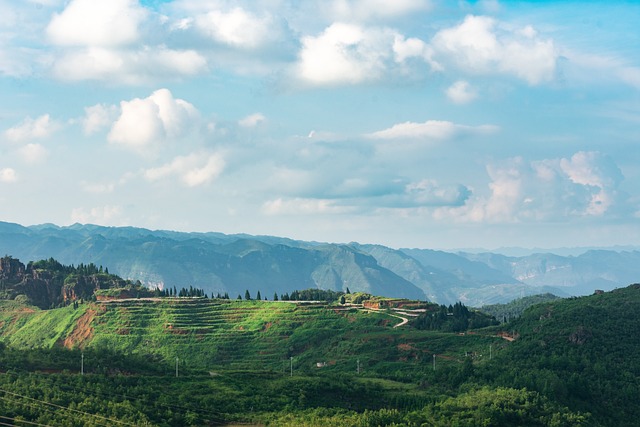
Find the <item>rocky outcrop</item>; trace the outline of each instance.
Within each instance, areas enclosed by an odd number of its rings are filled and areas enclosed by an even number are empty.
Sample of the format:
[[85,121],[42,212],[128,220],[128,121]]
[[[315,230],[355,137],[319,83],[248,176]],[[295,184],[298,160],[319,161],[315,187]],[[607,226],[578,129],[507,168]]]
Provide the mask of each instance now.
[[15,280],[20,280],[23,276],[25,272],[25,266],[20,261],[9,256],[4,256],[6,257],[0,258],[0,280],[4,280],[8,281]]
[[85,274],[81,268],[64,266],[53,260],[48,261],[51,268],[38,268],[36,263],[30,263],[27,267],[17,259],[6,256],[0,259],[0,299],[14,299],[20,295],[24,295],[31,304],[43,309],[47,309],[69,304],[74,301],[82,299],[92,299],[96,290],[105,289],[131,287],[131,283],[116,276],[101,272]]

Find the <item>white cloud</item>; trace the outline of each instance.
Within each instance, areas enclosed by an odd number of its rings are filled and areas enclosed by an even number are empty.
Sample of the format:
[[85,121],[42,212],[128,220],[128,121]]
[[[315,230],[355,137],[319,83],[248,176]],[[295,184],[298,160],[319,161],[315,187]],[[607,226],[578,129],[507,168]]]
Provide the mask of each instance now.
[[175,50],[163,46],[151,47],[145,46],[138,50],[115,49],[99,47],[91,47],[71,50],[59,56],[53,65],[54,76],[59,79],[72,81],[81,80],[96,80],[105,81],[111,84],[128,84],[133,85],[144,84],[165,78],[172,78],[197,75],[207,70],[207,61],[201,54],[194,50]]
[[172,162],[159,167],[146,170],[144,173],[145,178],[150,181],[155,181],[173,176],[179,177],[184,184],[190,187],[199,186],[211,182],[223,172],[226,163],[220,154],[213,154],[205,155],[201,153],[195,153],[190,155],[176,157]]
[[531,26],[516,30],[500,27],[495,19],[484,16],[467,16],[460,25],[439,31],[432,39],[432,46],[437,53],[435,57],[438,61],[442,57],[442,62],[450,62],[464,71],[473,74],[506,74],[513,75],[526,81],[532,85],[551,80],[554,76],[558,54],[553,41],[541,39]]
[[12,168],[1,168],[0,171],[0,182],[5,183],[9,183],[16,182],[17,180],[17,176],[16,171]]
[[396,0],[392,1],[384,0],[334,0],[327,5],[333,19],[347,21],[357,20],[362,21],[380,18],[387,19],[397,17],[405,16],[409,14],[427,10],[431,8],[431,2],[427,0]]
[[32,164],[41,163],[47,157],[48,153],[47,149],[43,146],[41,144],[29,143],[19,149],[20,154],[26,162]]
[[591,215],[603,215],[611,206],[615,200],[616,189],[623,178],[622,173],[610,158],[605,157],[596,152],[578,152],[569,159],[560,159],[560,168],[566,175],[571,182],[585,186],[593,190],[590,191],[591,198],[585,212]]
[[72,0],[60,14],[54,14],[47,28],[47,35],[54,44],[66,46],[95,46],[110,47],[130,44],[139,40],[139,26],[146,17],[147,13],[145,9],[140,6],[136,0],[111,0],[105,1],[83,0]]
[[620,170],[611,159],[596,152],[578,152],[568,159],[548,159],[527,163],[521,158],[512,159],[501,165],[487,165],[487,171],[491,181],[488,186],[490,191],[488,196],[477,195],[469,199],[464,206],[457,208],[441,208],[434,212],[434,218],[445,220],[454,219],[466,222],[511,223],[531,221],[560,220],[575,217],[599,217],[615,208],[624,211],[623,200],[618,190],[619,183],[624,179]]
[[352,208],[343,206],[337,206],[334,201],[330,200],[316,199],[296,198],[288,199],[279,198],[267,201],[262,206],[261,211],[267,215],[304,215],[327,214],[336,214],[347,213],[353,210]]
[[74,222],[88,224],[86,223],[106,225],[126,225],[126,219],[122,218],[123,210],[121,206],[115,205],[104,205],[106,206],[95,207],[87,209],[85,208],[74,208],[71,213],[71,221]]
[[223,44],[239,48],[248,49],[257,49],[266,44],[271,42],[276,38],[274,34],[276,26],[275,20],[271,16],[267,14],[261,17],[252,14],[239,7],[237,7],[227,12],[217,10],[213,10],[205,14],[195,17],[195,24],[199,31],[216,41]]
[[109,132],[108,140],[112,143],[138,151],[145,149],[150,145],[159,143],[169,138],[178,138],[188,133],[199,120],[199,113],[193,105],[181,99],[175,99],[168,89],[159,89],[145,99],[136,98],[130,101],[121,101],[120,106],[121,113]]
[[240,120],[239,120],[238,124],[242,127],[247,128],[251,128],[255,127],[260,124],[266,122],[266,118],[263,114],[259,113],[254,113]]
[[470,85],[467,81],[461,80],[451,85],[446,91],[446,95],[453,103],[458,104],[467,104],[476,99],[477,97],[477,93]]
[[85,116],[82,121],[84,133],[90,135],[110,126],[117,117],[118,113],[117,107],[112,105],[96,104],[96,105],[85,108]]
[[448,121],[429,120],[423,123],[407,122],[397,124],[389,128],[366,135],[370,138],[377,139],[420,139],[443,140],[449,139],[460,134],[473,133],[479,134],[496,132],[499,128],[492,125],[470,126],[456,124]]
[[400,75],[408,73],[406,60],[417,57],[423,63],[430,63],[430,49],[420,39],[407,39],[397,31],[385,28],[368,28],[346,23],[334,23],[316,37],[308,36],[302,38],[302,47],[299,53],[299,60],[295,68],[298,78],[308,83],[319,85],[354,84],[379,80],[391,73]]
[[5,131],[5,136],[10,140],[16,142],[40,138],[45,138],[51,135],[61,127],[59,123],[51,119],[50,114],[45,114],[35,119],[29,117],[25,118],[21,123]]

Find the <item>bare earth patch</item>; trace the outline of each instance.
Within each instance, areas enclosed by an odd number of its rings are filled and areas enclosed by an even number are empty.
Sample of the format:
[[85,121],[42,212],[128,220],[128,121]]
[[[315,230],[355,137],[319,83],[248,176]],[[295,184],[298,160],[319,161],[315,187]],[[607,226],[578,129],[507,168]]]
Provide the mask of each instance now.
[[71,349],[75,347],[83,347],[86,342],[90,341],[93,336],[94,331],[91,325],[93,320],[96,315],[96,311],[90,307],[77,321],[74,330],[67,336],[63,342],[63,346],[66,348]]

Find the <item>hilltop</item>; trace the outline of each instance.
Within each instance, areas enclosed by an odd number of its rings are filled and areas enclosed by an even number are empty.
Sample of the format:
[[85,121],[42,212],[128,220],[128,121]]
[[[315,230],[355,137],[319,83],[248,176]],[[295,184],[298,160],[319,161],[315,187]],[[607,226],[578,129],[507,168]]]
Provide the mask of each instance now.
[[49,224],[26,227],[16,224],[0,222],[0,253],[9,254],[28,262],[52,257],[67,265],[91,264],[109,266],[111,272],[131,281],[138,281],[150,288],[175,286],[199,288],[210,294],[242,295],[247,289],[254,295],[259,291],[264,295],[282,294],[297,289],[317,288],[325,290],[363,292],[391,297],[425,300],[449,305],[461,300],[468,306],[479,307],[483,305],[508,302],[518,297],[549,292],[562,297],[592,294],[596,289],[609,290],[634,282],[640,274],[640,251],[591,250],[577,255],[562,256],[548,253],[539,253],[516,257],[492,253],[452,253],[427,249],[394,249],[379,245],[306,242],[270,236],[230,235],[219,233],[189,233],[128,227],[108,227],[76,224],[65,228]]

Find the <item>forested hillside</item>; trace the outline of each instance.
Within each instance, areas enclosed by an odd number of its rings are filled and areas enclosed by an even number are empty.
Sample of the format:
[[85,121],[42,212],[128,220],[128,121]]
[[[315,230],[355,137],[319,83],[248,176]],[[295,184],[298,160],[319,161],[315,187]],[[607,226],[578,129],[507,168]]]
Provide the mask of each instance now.
[[532,306],[521,317],[505,326],[517,339],[496,356],[495,360],[488,368],[486,374],[493,384],[500,384],[537,391],[561,404],[578,411],[589,411],[601,425],[635,426],[640,418],[640,406],[637,400],[637,392],[640,388],[640,336],[636,333],[640,320],[640,283],[609,292],[580,298],[565,299]]

